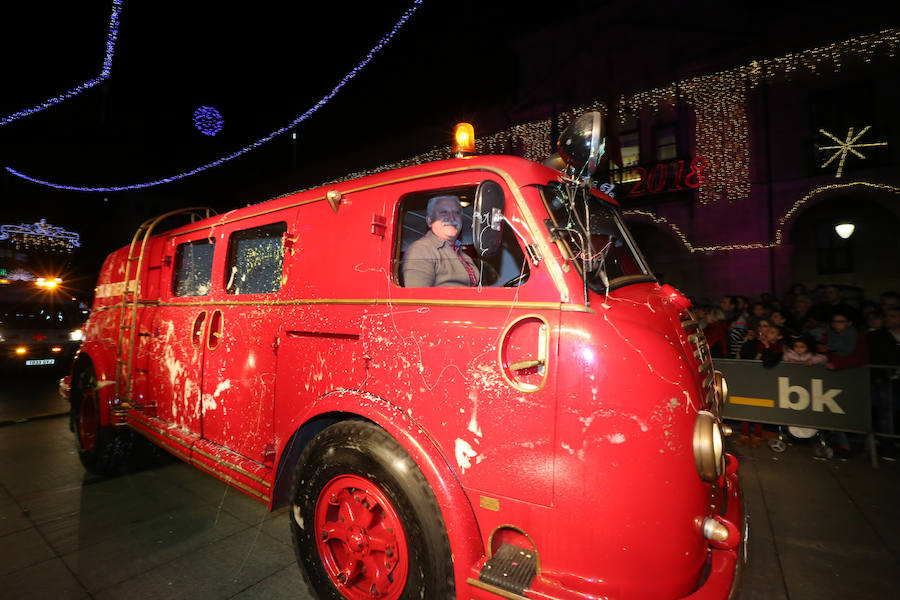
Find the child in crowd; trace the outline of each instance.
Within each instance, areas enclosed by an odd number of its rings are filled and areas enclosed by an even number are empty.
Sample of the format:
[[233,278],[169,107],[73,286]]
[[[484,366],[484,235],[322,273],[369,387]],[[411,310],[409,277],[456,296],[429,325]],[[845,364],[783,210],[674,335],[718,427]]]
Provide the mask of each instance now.
[[810,349],[812,343],[811,339],[804,337],[800,337],[793,340],[791,344],[785,347],[783,355],[783,361],[787,363],[803,364],[807,366],[811,366],[817,364],[826,364],[827,358],[824,354],[813,353]]
[[766,307],[762,302],[756,302],[751,305],[750,312],[747,322],[748,330],[756,330],[761,321],[767,320],[769,312]]
[[748,339],[742,345],[739,356],[743,359],[758,359],[763,361],[763,366],[770,369],[782,359],[783,349],[782,341],[784,336],[781,328],[773,325],[767,320],[761,320],[755,332],[748,332]]
[[726,358],[728,355],[728,337],[727,328],[728,324],[725,319],[725,315],[721,308],[717,306],[708,308],[704,316],[701,324],[703,331],[710,349],[711,356],[715,358]]

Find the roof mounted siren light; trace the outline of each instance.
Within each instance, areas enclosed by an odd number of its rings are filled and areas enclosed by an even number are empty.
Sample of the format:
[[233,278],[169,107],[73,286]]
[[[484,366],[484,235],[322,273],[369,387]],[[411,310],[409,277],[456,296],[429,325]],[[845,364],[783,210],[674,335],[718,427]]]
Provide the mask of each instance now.
[[565,129],[560,136],[557,146],[559,156],[566,165],[566,174],[587,183],[591,180],[605,149],[605,137],[602,130],[602,120],[600,111],[591,111],[580,116]]
[[456,158],[462,158],[462,157],[475,154],[475,140],[474,129],[472,125],[468,123],[463,122],[457,124],[454,129],[454,141],[452,149],[453,153]]

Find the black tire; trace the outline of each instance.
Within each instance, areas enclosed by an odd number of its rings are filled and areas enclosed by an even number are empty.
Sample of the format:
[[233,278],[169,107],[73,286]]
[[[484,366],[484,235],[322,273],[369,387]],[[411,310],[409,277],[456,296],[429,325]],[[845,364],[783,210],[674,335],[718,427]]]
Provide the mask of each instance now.
[[86,470],[93,474],[107,476],[118,474],[128,465],[133,445],[131,432],[127,430],[118,430],[110,426],[102,426],[99,418],[100,412],[97,379],[92,365],[86,364],[79,367],[74,376],[71,394],[71,419],[78,449],[79,457]]
[[313,595],[321,600],[372,600],[399,600],[446,599],[455,597],[451,555],[444,523],[434,494],[417,465],[396,440],[375,424],[359,421],[346,421],[328,427],[315,437],[305,449],[295,470],[291,492],[291,531],[296,557]]

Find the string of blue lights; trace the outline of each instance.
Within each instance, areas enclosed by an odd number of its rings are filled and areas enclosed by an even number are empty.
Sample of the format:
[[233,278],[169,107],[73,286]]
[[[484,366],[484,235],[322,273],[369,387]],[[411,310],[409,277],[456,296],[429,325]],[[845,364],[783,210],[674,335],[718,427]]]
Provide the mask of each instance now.
[[141,183],[116,186],[84,186],[68,185],[35,178],[16,170],[9,166],[3,168],[12,175],[35,184],[63,190],[90,192],[115,192],[142,189],[169,183],[192,176],[227,162],[256,149],[303,122],[337,95],[343,87],[371,62],[375,55],[387,45],[418,9],[425,0],[414,0],[412,4],[402,15],[387,34],[382,37],[369,51],[363,59],[352,69],[324,96],[310,108],[288,124],[274,131],[239,150],[208,163],[175,175]]
[[104,57],[102,69],[99,76],[84,82],[76,86],[64,93],[49,99],[33,107],[21,110],[6,117],[0,118],[0,126],[4,125],[28,116],[35,114],[60,103],[94,87],[110,77],[116,41],[118,37],[119,19],[124,0],[113,0],[113,3],[106,44],[106,52]]

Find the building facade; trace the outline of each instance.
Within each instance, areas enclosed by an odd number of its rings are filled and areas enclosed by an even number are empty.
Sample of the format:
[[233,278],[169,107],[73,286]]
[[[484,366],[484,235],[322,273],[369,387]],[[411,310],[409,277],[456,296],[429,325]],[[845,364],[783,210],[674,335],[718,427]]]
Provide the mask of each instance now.
[[[613,50],[615,43],[596,44],[570,56],[571,71],[596,73],[589,88],[594,97],[573,110],[560,111],[551,94],[520,106],[523,113],[547,115],[506,130],[510,150],[539,159],[565,122],[584,109],[599,109],[608,115],[608,153],[612,157],[597,177],[615,184],[615,195],[657,276],[695,297],[715,299],[724,294],[758,295],[768,292],[782,297],[796,283],[811,289],[828,284],[841,285],[850,299],[876,299],[884,291],[900,289],[900,152],[895,137],[900,90],[896,81],[899,28],[889,28],[827,41],[754,59],[766,44],[710,45],[680,60],[672,46],[666,61],[652,59],[666,54],[666,47],[632,53]],[[540,40],[528,40],[520,50],[520,59],[540,75]],[[564,76],[546,78],[540,88],[567,89]],[[835,231],[836,224],[853,224],[852,234],[844,239]],[[522,84],[531,89],[537,87],[537,74]]]
[[[596,176],[599,182],[613,182],[617,200],[657,276],[695,298],[713,300],[725,294],[784,296],[795,283],[812,290],[831,283],[843,287],[849,300],[876,299],[884,291],[900,289],[900,142],[896,138],[900,89],[896,80],[900,27],[887,27],[876,9],[825,3],[794,3],[782,7],[697,5],[691,9],[669,2],[645,4],[642,9],[611,4],[586,8],[569,22],[523,34],[513,49],[518,63],[516,86],[503,106],[484,106],[475,117],[477,152],[515,154],[541,162],[553,152],[560,130],[585,110],[600,110],[607,118],[607,157]],[[449,146],[444,144],[409,158],[347,177],[450,156]],[[843,223],[854,225],[851,236],[840,237],[834,227]]]

